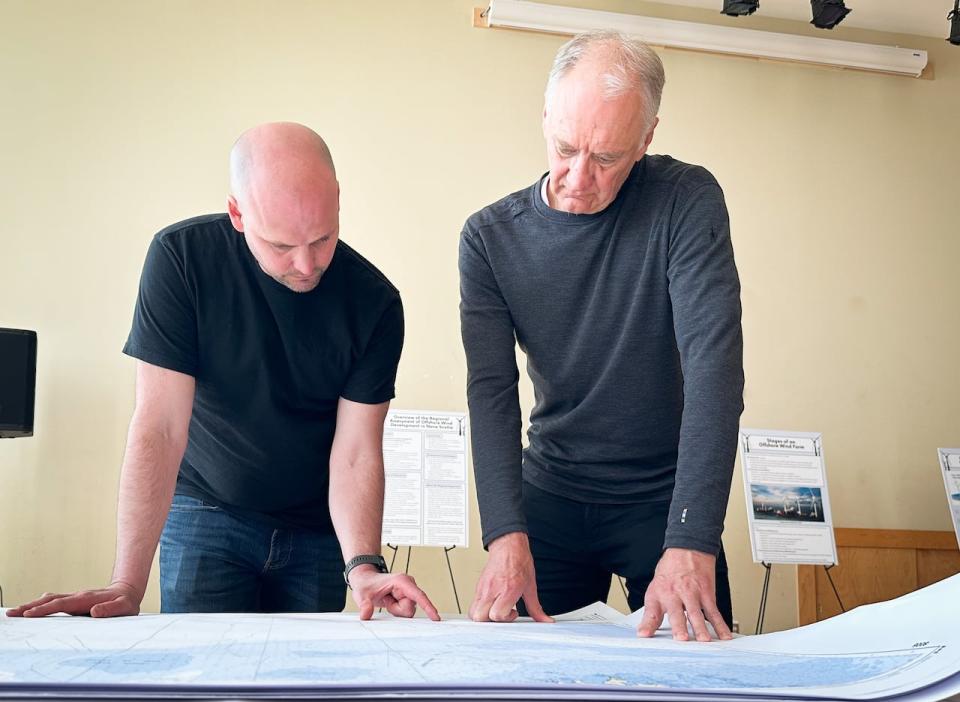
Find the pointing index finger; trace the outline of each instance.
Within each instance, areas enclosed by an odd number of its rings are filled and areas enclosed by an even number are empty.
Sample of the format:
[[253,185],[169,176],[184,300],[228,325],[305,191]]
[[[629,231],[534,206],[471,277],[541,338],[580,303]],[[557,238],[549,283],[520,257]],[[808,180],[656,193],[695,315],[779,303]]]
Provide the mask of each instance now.
[[424,592],[413,583],[405,584],[402,591],[403,595],[415,601],[428,616],[432,621],[440,621],[440,616],[436,608]]

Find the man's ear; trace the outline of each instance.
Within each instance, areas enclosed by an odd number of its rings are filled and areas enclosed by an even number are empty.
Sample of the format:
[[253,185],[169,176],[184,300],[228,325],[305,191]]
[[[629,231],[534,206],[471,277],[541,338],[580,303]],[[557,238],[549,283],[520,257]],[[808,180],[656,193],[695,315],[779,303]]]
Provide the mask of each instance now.
[[244,230],[242,214],[237,201],[235,197],[232,195],[228,195],[227,202],[228,215],[235,230],[242,233]]
[[637,155],[635,160],[638,161],[643,157],[652,141],[655,129],[659,122],[659,118],[655,118],[655,119],[638,150]]

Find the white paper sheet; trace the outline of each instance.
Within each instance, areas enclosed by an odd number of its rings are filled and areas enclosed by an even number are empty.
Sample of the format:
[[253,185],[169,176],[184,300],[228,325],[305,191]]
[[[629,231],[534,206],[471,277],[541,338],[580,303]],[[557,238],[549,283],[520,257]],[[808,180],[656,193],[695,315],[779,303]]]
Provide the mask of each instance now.
[[461,619],[434,623],[424,619],[398,620],[383,615],[370,622],[359,622],[354,615],[154,615],[108,620],[62,617],[0,620],[0,697],[52,694],[120,695],[295,696],[378,696],[420,693],[477,697],[515,694],[529,698],[688,700],[938,700],[960,692],[960,637],[956,616],[960,593],[960,575],[888,603],[862,607],[835,618],[795,630],[712,643],[678,643],[664,629],[651,639],[637,639],[632,620],[601,604],[580,612],[575,622],[480,624]]

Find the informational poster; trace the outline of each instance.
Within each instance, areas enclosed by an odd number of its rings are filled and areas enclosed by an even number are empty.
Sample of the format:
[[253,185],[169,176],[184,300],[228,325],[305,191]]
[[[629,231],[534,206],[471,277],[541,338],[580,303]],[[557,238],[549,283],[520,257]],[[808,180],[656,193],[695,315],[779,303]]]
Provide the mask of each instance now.
[[960,545],[960,448],[942,448],[938,450],[941,468],[954,528]]
[[740,429],[740,445],[749,531],[754,562],[825,565],[838,563],[825,472],[821,433],[749,429]]
[[395,546],[468,546],[467,422],[465,413],[390,410],[385,423],[383,446],[386,479],[382,542]]

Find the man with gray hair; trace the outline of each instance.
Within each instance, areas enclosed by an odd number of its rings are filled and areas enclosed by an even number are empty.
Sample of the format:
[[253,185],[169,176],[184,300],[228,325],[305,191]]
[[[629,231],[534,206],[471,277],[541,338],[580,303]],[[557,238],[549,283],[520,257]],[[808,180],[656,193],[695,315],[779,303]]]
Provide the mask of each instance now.
[[[720,540],[731,481],[743,387],[739,289],[722,189],[705,169],[646,153],[654,132],[664,76],[660,58],[648,47],[614,32],[579,35],[559,49],[546,89],[543,125],[550,170],[536,182],[469,217],[460,240],[461,326],[468,367],[468,393],[477,491],[488,561],[478,583],[470,616],[478,621],[509,621],[526,612],[538,621],[606,598],[614,572],[626,578],[630,608],[647,607],[637,633],[651,637],[667,614],[675,638],[710,640],[709,622],[720,639],[729,638],[732,616],[726,565]],[[524,351],[535,394],[526,449],[522,449],[515,342]]]
[[382,434],[403,343],[404,323],[400,293],[373,265],[339,239],[339,187],[329,150],[319,135],[301,124],[271,123],[249,129],[236,142],[230,155],[231,187],[226,213],[201,216],[168,227],[154,236],[144,266],[133,324],[124,352],[137,359],[136,402],[120,478],[116,564],[108,587],[69,594],[49,594],[7,612],[12,616],[42,616],[56,612],[108,617],[138,613],[159,540],[161,608],[165,612],[340,612],[349,585],[363,620],[381,606],[395,615],[411,617],[419,604],[434,620],[438,611],[408,575],[388,573],[380,552],[384,482]]

